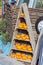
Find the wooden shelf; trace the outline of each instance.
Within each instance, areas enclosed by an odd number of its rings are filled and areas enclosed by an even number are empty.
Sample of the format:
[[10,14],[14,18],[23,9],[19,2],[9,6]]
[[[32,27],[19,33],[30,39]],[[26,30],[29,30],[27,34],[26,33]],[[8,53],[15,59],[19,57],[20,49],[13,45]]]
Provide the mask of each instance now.
[[15,45],[14,45],[12,49],[17,50],[28,53],[33,54],[33,53],[34,52],[25,50],[19,49],[17,49]]
[[25,16],[20,16],[19,19],[22,18],[26,19],[25,18]]
[[20,33],[26,34],[29,35],[28,30],[27,28],[27,30],[23,28],[17,28],[17,26],[15,31],[17,31],[15,32],[19,34]]
[[23,30],[27,31],[27,29],[21,28],[16,28],[17,30],[20,29],[18,30]]
[[20,38],[21,39],[15,38],[14,39],[14,40],[18,40],[30,42],[30,40],[29,39],[25,40],[24,40]]
[[[15,60],[16,58],[17,60],[26,62],[31,63],[31,60],[27,59],[28,60],[17,59],[15,56]],[[30,55],[30,54],[33,55],[30,53],[31,54],[28,53],[30,52],[25,52],[27,56],[28,54]],[[18,52],[17,50],[13,50],[15,51],[17,51],[13,53],[15,53]],[[21,54],[23,51],[19,51]]]
[[30,41],[27,41],[15,39],[14,42],[15,40],[15,44],[18,43],[23,44],[21,43],[29,45],[31,46],[31,45]]
[[[22,4],[24,5],[20,6],[20,10],[18,14],[17,22],[15,28],[13,35],[12,41],[11,50],[15,50],[15,52],[22,52],[26,54],[31,54],[33,57],[34,49],[35,51],[35,46],[36,46],[34,37],[32,28],[30,19],[27,6],[25,5],[27,4]],[[16,45],[15,41],[16,42],[19,41],[20,43],[20,41],[25,43],[26,45],[29,41],[29,43],[32,47],[32,51],[29,51],[20,49],[20,50],[16,48],[15,43]],[[16,36],[15,38],[16,34],[21,34],[21,33],[29,35],[30,39],[26,39],[24,40],[21,38],[16,38]],[[28,28],[26,29],[22,28],[18,28],[18,23],[22,23],[22,22],[26,24]],[[32,61],[28,60],[16,59],[18,60],[27,62],[32,63],[30,62]],[[22,9],[23,11],[25,15],[26,16],[20,16],[21,12],[22,13]],[[24,22],[23,20],[24,18]],[[21,21],[21,19],[22,19],[22,20]]]
[[31,63],[31,60],[27,60],[17,59],[17,60],[26,62]]

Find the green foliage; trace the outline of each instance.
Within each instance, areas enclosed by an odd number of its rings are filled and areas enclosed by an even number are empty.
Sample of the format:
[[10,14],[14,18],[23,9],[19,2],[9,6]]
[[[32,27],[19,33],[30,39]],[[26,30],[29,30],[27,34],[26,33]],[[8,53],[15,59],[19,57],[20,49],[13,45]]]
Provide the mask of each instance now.
[[2,35],[2,32],[0,32],[0,35]]
[[7,32],[2,35],[2,40],[3,44],[5,44],[6,45],[9,40],[9,33]]
[[1,32],[5,32],[6,30],[6,19],[2,19],[1,17],[0,22],[0,30]]
[[0,6],[2,6],[2,2],[0,2]]
[[2,42],[5,44],[7,44],[8,40],[9,42],[10,40],[11,37],[10,37],[8,32],[6,32],[7,30],[7,23],[6,19],[2,19],[1,17],[0,22],[0,35],[2,35]]
[[36,7],[37,8],[43,8],[43,2],[41,1],[39,2],[37,2]]
[[2,18],[0,18],[0,24],[2,22]]
[[1,0],[0,1],[1,3]]
[[2,19],[1,17],[0,22],[0,35],[2,35],[2,41],[4,44],[8,44],[7,43],[9,40],[9,33],[7,32],[6,31],[7,26],[6,28],[6,21],[7,23],[6,19]]

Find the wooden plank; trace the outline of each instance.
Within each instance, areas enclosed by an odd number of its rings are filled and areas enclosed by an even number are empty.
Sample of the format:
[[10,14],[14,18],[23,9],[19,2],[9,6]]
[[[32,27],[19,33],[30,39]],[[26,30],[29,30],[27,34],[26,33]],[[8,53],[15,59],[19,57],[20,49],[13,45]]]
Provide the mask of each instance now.
[[43,41],[43,30],[42,30],[39,36],[36,47],[33,57],[33,59],[31,65],[36,65],[37,61],[39,57],[40,49],[41,44]]

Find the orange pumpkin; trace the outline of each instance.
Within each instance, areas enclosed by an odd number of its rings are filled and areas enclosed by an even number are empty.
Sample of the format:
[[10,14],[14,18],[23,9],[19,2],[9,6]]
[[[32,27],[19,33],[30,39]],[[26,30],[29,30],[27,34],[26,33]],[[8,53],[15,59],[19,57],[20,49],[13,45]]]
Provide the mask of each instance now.
[[26,34],[21,34],[21,37],[24,37],[25,35]]
[[27,29],[27,25],[24,23],[19,23],[18,26],[18,28],[22,28]]
[[20,34],[18,34],[17,33],[16,38],[20,38]]
[[20,52],[16,52],[16,57],[17,59],[21,59],[21,53]]
[[10,55],[11,58],[14,58],[15,56],[14,52],[13,54],[12,52]]
[[16,47],[17,49],[21,49],[21,44],[20,43],[16,43]]
[[25,14],[23,13],[21,13],[20,16],[25,16]]
[[26,54],[22,53],[22,60],[26,60],[27,58]]
[[25,29],[27,29],[27,26],[24,22],[23,27]]
[[25,34],[21,34],[21,37],[23,40],[30,39],[29,35]]
[[24,40],[26,40],[26,38],[25,34],[21,34],[21,38]]
[[32,51],[32,47],[29,45],[27,45],[27,49],[28,51]]
[[27,59],[32,60],[33,57],[30,55],[29,56],[28,54]]
[[29,37],[30,36],[26,35],[26,39],[29,39]]
[[18,26],[18,28],[23,28],[23,24],[21,23],[19,23]]
[[26,44],[22,44],[21,47],[22,50],[27,50],[27,48]]
[[27,29],[27,26],[24,26],[24,29]]

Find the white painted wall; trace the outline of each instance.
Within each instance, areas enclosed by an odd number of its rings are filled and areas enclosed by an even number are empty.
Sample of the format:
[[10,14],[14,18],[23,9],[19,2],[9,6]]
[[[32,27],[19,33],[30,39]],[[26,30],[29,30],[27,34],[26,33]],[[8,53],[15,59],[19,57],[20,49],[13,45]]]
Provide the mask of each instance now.
[[20,0],[15,0],[17,1],[16,5],[18,5],[19,1]]
[[[37,0],[29,0],[29,2],[28,7],[31,8],[35,8]],[[17,5],[22,4],[23,0],[17,0]],[[21,2],[20,3],[20,1],[21,1]]]
[[30,0],[29,3],[28,7],[31,8],[33,7],[34,1],[35,0]]
[[[29,0],[29,2],[28,7],[31,8],[32,8],[35,0]],[[20,0],[18,0],[17,5],[18,5]],[[21,1],[20,5],[22,3]],[[22,0],[22,1],[23,1],[24,0]]]

